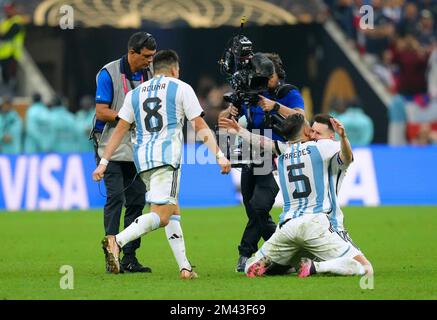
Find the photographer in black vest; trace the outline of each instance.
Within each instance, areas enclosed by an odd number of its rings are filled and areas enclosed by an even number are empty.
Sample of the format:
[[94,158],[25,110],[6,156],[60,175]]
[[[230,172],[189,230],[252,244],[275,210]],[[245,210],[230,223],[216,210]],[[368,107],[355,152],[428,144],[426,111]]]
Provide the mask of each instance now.
[[[270,171],[265,174],[258,174],[254,173],[254,165],[249,165],[243,166],[241,177],[241,190],[248,220],[239,247],[238,245],[239,257],[236,270],[238,272],[243,272],[247,259],[258,250],[258,243],[261,238],[268,240],[275,230],[276,226],[269,213],[273,206],[279,189],[272,172],[275,169],[273,163]],[[260,99],[257,105],[243,104],[238,108],[231,104],[228,108],[221,113],[219,117],[228,117],[233,116],[238,118],[245,117],[247,122],[247,128],[250,132],[255,129],[260,130],[262,135],[265,129],[272,129],[271,117],[277,114],[285,116],[291,113],[304,111],[304,104],[303,99],[298,89],[291,85],[285,84],[285,73],[281,59],[277,53],[265,53],[264,55],[273,62],[274,70],[268,81],[268,89],[260,95]],[[275,140],[285,141],[281,136],[273,132],[271,137]]]

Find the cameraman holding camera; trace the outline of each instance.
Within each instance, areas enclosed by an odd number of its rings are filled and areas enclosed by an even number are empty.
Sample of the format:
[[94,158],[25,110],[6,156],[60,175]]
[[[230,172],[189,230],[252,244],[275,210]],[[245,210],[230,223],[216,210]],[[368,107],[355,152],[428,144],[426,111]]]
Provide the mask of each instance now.
[[[236,270],[238,272],[243,272],[247,259],[258,250],[258,243],[262,236],[265,242],[274,233],[276,226],[269,213],[273,206],[279,189],[272,172],[276,168],[273,162],[270,171],[264,175],[254,174],[254,165],[243,165],[241,176],[241,190],[248,220],[239,247],[239,257]],[[284,117],[296,112],[304,113],[304,102],[299,90],[295,87],[284,82],[286,76],[281,59],[277,53],[265,53],[264,56],[270,60],[274,66],[274,72],[270,77],[268,83],[268,90],[259,95],[260,100],[257,105],[244,103],[238,108],[232,104],[225,110],[220,113],[219,117],[228,117],[232,116],[238,118],[244,116],[247,120],[247,129],[251,131],[258,128],[264,136],[264,129],[273,129],[269,120],[272,115],[278,114]],[[283,141],[285,140],[273,131],[271,139]]]

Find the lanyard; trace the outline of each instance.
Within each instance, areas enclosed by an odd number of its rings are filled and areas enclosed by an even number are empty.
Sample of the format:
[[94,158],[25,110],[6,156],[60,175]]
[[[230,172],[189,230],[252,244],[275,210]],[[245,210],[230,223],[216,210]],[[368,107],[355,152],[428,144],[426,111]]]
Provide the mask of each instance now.
[[[126,95],[130,90],[128,88],[126,79],[126,75],[123,73],[122,72],[122,77],[124,92]],[[131,89],[134,89],[134,86],[132,81],[130,80],[129,79]],[[144,82],[144,78],[142,74],[141,79],[141,83],[143,83]]]

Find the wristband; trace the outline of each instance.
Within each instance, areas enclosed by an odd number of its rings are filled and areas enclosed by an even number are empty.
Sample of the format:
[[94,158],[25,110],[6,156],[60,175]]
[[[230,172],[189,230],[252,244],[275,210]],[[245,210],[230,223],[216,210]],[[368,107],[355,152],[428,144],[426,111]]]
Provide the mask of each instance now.
[[224,153],[220,150],[219,150],[216,155],[216,158],[217,160],[223,157],[224,157]]
[[117,115],[115,118],[115,122],[118,123],[120,119],[121,118]]
[[275,111],[278,112],[280,108],[280,104],[276,102],[273,107],[274,112]]
[[109,161],[103,158],[102,157],[99,163],[101,165],[107,166],[109,162]]

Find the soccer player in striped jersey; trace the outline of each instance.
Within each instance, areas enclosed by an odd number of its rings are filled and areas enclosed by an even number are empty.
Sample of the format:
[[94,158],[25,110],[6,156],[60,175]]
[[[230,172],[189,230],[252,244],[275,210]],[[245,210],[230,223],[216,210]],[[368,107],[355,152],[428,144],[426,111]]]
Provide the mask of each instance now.
[[[330,119],[334,118],[328,114],[318,114],[313,117],[310,135],[312,140],[317,141],[323,139],[329,139],[335,141],[335,131]],[[338,195],[340,189],[347,170],[349,166],[349,162],[343,162],[338,153],[337,156],[332,158],[329,168],[329,174],[330,192],[334,193]],[[330,221],[335,231],[346,240],[352,242],[351,238],[349,236],[347,231],[344,227],[344,215],[337,200],[333,205],[332,211],[329,214]]]
[[341,137],[340,144],[328,139],[322,139],[318,141],[311,141],[311,128],[302,114],[294,114],[286,118],[283,122],[281,128],[283,135],[288,139],[286,143],[271,140],[263,136],[257,136],[240,127],[235,120],[222,118],[218,121],[220,127],[240,136],[253,144],[259,144],[266,150],[271,150],[279,155],[278,162],[279,177],[284,200],[284,206],[278,227],[275,232],[246,264],[245,272],[250,277],[260,276],[267,274],[283,273],[290,268],[293,259],[299,251],[304,250],[315,256],[319,262],[313,261],[307,258],[302,259],[298,276],[306,277],[312,274],[327,272],[342,275],[354,275],[373,274],[372,266],[359,249],[339,235],[332,226],[328,215],[334,208],[337,196],[330,186],[329,170],[332,158],[339,157],[342,162],[348,164],[353,161],[352,151],[343,126],[335,119],[330,120],[334,129]]
[[183,129],[185,117],[190,120],[198,136],[216,156],[219,165],[223,174],[230,173],[230,163],[218,146],[214,136],[203,119],[203,110],[191,86],[179,79],[179,57],[173,50],[162,50],[156,54],[153,61],[155,76],[128,93],[118,114],[120,119],[114,132],[104,152],[101,162],[93,173],[93,179],[97,181],[103,178],[106,168],[107,161],[131,127],[135,122],[136,140],[134,147],[134,161],[138,172],[147,187],[147,202],[151,203],[151,212],[142,215],[124,230],[115,236],[106,236],[102,242],[107,253],[107,258],[112,273],[120,273],[119,256],[120,248],[132,241],[160,227],[166,226],[166,234],[180,269],[181,279],[189,279],[197,277],[185,255],[185,246],[180,225],[180,219],[178,201],[180,174],[180,166],[183,144]]

